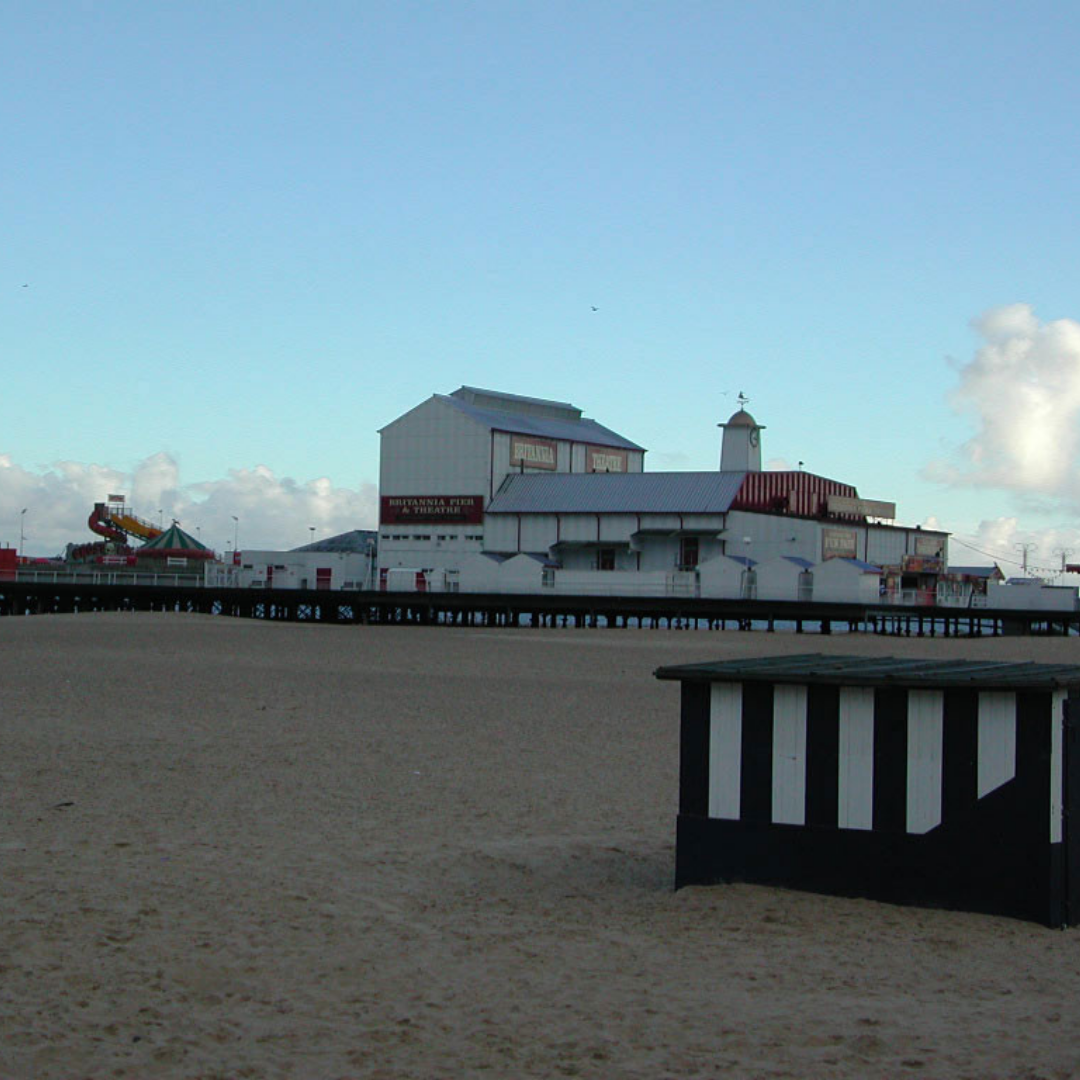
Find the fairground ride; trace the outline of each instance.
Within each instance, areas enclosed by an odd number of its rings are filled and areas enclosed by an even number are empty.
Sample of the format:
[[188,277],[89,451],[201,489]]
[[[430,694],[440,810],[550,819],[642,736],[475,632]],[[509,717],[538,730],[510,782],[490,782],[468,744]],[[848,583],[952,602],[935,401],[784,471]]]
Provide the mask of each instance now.
[[88,526],[92,531],[108,540],[126,545],[131,537],[141,542],[151,540],[163,533],[163,529],[147,520],[137,516],[126,507],[122,496],[110,496],[106,502],[95,503],[93,510],[88,519]]

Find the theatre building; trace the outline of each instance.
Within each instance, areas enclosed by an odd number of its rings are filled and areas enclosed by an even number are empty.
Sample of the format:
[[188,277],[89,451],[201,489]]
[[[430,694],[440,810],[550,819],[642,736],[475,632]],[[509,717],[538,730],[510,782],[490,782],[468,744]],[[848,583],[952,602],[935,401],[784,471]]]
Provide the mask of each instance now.
[[[464,387],[448,395],[435,395],[381,429],[379,563],[381,580],[422,580],[424,588],[471,591],[556,591],[756,596],[758,570],[769,582],[791,581],[792,599],[818,596],[812,581],[818,573],[830,599],[876,600],[884,587],[931,591],[947,560],[947,534],[895,526],[893,504],[862,499],[854,486],[802,471],[762,471],[761,426],[742,407],[723,425],[719,470],[704,472],[644,472],[644,448],[564,403]],[[423,577],[390,573],[401,569],[418,571]]]

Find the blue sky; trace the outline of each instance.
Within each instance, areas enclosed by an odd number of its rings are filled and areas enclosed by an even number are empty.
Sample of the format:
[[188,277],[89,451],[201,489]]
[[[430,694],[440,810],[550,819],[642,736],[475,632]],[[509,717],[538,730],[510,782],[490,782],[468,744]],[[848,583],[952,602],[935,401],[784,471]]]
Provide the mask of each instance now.
[[[1074,438],[1080,413],[1080,349],[1067,332],[1080,317],[1075,194],[1080,10],[1063,3],[510,3],[61,3],[9,2],[0,13],[0,110],[5,150],[0,328],[5,381],[0,436],[0,540],[15,540],[21,523],[34,554],[87,538],[88,504],[119,483],[146,516],[176,515],[222,548],[241,516],[244,546],[294,546],[319,533],[374,524],[379,428],[431,394],[468,384],[566,400],[648,448],[650,469],[716,468],[719,430],[743,390],[762,424],[766,458],[854,483],[864,496],[895,501],[904,523],[935,521],[974,544],[1017,559],[1016,542],[1038,542],[1043,563],[1060,547],[1080,548]],[[1036,427],[1069,449],[1047,474],[1023,433]]]

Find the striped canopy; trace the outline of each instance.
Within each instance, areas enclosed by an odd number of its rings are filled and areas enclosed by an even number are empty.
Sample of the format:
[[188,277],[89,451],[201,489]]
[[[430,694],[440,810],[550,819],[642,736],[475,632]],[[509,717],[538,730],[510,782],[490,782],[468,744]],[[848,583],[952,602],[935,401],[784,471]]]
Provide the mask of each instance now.
[[195,538],[183,530],[174,522],[168,529],[139,548],[136,554],[140,557],[162,558],[171,557],[181,557],[201,559],[209,559],[213,557],[213,552]]

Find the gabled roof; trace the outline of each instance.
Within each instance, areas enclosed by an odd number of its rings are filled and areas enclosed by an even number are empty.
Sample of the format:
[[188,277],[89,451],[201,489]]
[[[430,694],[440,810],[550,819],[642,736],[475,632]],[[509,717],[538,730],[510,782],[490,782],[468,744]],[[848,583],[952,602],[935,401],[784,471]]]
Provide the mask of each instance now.
[[513,474],[508,475],[488,507],[487,513],[631,513],[718,514],[726,512],[737,495],[746,472],[603,473]]
[[450,395],[482,408],[491,408],[499,411],[522,412],[538,412],[553,415],[562,414],[563,418],[576,420],[581,418],[582,411],[571,403],[525,396],[499,391],[495,391],[464,385]]
[[882,569],[879,565],[872,564],[860,559],[847,557],[834,557],[836,558],[825,560],[822,564],[818,564],[818,570],[832,562],[848,565],[865,573],[882,573]]
[[640,446],[591,419],[583,418],[576,420],[483,408],[464,400],[448,395],[433,395],[433,399],[446,403],[477,422],[492,430],[633,450],[643,450]]
[[719,558],[726,558],[742,565],[749,569],[757,565],[756,561],[747,556],[735,555],[724,555]]
[[378,534],[376,530],[352,530],[316,541],[290,550],[297,552],[361,553],[367,554],[370,549],[376,545]]

